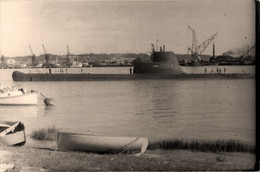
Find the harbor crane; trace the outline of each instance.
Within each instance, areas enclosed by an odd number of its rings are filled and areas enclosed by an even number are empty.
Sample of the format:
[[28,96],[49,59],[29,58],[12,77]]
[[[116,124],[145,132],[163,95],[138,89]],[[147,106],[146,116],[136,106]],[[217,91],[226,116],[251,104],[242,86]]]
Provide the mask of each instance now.
[[249,57],[250,56],[250,52],[254,52],[253,51],[251,51],[255,49],[255,45],[254,45],[250,47],[249,46],[248,44],[247,49],[245,52],[244,51],[242,57],[244,58],[245,57]]
[[30,45],[29,44],[29,48],[32,56],[32,66],[36,66],[37,65],[36,58],[35,54],[34,54]]
[[3,54],[1,57],[1,64],[4,64],[5,60],[5,58]]
[[67,46],[67,54],[68,58],[70,58],[69,55],[70,57],[70,52],[68,44]]
[[45,56],[45,64],[49,64],[49,54],[47,54],[44,44],[42,44],[43,49]]
[[67,44],[67,57],[66,66],[69,67],[71,66],[71,62],[70,57],[71,54],[70,53],[69,46]]
[[211,42],[217,35],[217,33],[214,34],[209,38],[201,44],[198,47],[198,43],[195,30],[188,25],[188,27],[192,32],[192,44],[191,49],[189,46],[188,49],[188,53],[190,50],[191,54],[191,57],[192,55],[193,59],[197,60],[198,58],[200,61],[200,56],[205,50]]

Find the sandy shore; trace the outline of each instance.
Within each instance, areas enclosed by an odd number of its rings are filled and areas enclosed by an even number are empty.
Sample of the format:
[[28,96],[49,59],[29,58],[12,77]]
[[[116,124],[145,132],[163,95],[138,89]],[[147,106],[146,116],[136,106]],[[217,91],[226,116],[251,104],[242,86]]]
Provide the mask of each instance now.
[[205,152],[197,152],[185,150],[147,150],[145,153],[138,157],[132,154],[98,154],[83,152],[63,152],[55,150],[56,144],[54,141],[36,141],[28,137],[26,145],[19,147],[0,147],[0,163],[4,169],[5,168],[14,169],[8,171],[88,171],[152,171],[150,170],[162,171],[199,170],[253,170],[255,163],[255,155],[250,153],[232,152],[234,153],[221,152],[217,153]]

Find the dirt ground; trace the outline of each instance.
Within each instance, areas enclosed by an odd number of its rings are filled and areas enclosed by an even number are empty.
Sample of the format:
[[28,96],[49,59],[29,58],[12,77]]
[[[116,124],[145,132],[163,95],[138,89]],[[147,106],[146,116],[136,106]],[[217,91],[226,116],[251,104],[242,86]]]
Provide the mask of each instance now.
[[179,171],[194,170],[192,171],[204,170],[225,171],[230,170],[234,171],[239,170],[253,170],[255,163],[255,155],[251,153],[247,153],[235,152],[231,153],[223,152],[216,153],[208,152],[197,152],[186,150],[148,150],[140,156],[136,156],[133,154],[99,154],[84,152],[63,152],[55,150],[56,143],[52,141],[37,141],[29,139],[25,145],[21,147],[0,147],[0,171],[4,169],[10,169],[7,171]]

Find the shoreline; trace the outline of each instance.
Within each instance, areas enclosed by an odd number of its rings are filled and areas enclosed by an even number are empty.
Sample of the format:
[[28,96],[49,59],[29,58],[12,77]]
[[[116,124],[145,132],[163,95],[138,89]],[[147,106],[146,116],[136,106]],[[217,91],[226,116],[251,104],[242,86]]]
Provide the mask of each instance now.
[[[195,142],[195,146],[187,146],[187,143],[194,143],[194,140],[186,140],[179,144],[173,143],[172,148],[164,145],[174,140],[167,141],[163,143],[151,142],[146,151],[139,156],[127,153],[109,154],[96,153],[77,151],[56,151],[56,141],[55,128],[46,132],[48,130],[41,130],[35,131],[35,134],[27,135],[27,141],[24,146],[16,147],[0,147],[0,171],[1,169],[1,165],[14,171],[26,170],[31,171],[183,171],[190,170],[194,171],[199,170],[213,170],[217,171],[228,170],[253,170],[255,166],[255,156],[254,151],[239,149],[220,149],[221,145],[227,144],[230,147],[235,147],[239,148],[242,146],[251,147],[252,145],[237,141],[235,145],[230,145],[229,141],[219,142],[220,145],[215,144],[216,150],[206,146],[204,141],[200,141],[198,145]],[[195,149],[199,147],[206,147],[206,149]],[[183,144],[187,147],[178,147]],[[210,143],[218,143],[218,141],[213,141]],[[180,139],[174,139],[179,143]],[[161,143],[161,147],[157,145]]]
[[69,151],[65,152],[55,150],[56,141],[39,141],[29,138],[27,139],[29,143],[21,147],[0,147],[0,164],[14,165],[12,167],[19,170],[32,169],[39,171],[41,170],[50,171],[90,171],[155,171],[153,170],[159,171],[202,170],[253,170],[255,163],[255,156],[253,153],[233,152],[206,152],[186,150],[161,150],[163,149],[147,150],[145,153],[138,157],[133,154],[99,154],[84,152]]

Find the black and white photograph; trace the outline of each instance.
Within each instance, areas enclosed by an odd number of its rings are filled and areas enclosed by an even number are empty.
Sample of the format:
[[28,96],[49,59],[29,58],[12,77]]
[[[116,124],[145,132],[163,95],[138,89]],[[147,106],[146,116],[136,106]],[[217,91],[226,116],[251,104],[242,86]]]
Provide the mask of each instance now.
[[0,171],[8,172],[27,171],[230,171],[259,170],[259,157],[257,153],[256,107],[256,64],[258,55],[257,51],[260,37],[258,32],[259,8],[260,2],[256,0],[46,0],[0,0]]

